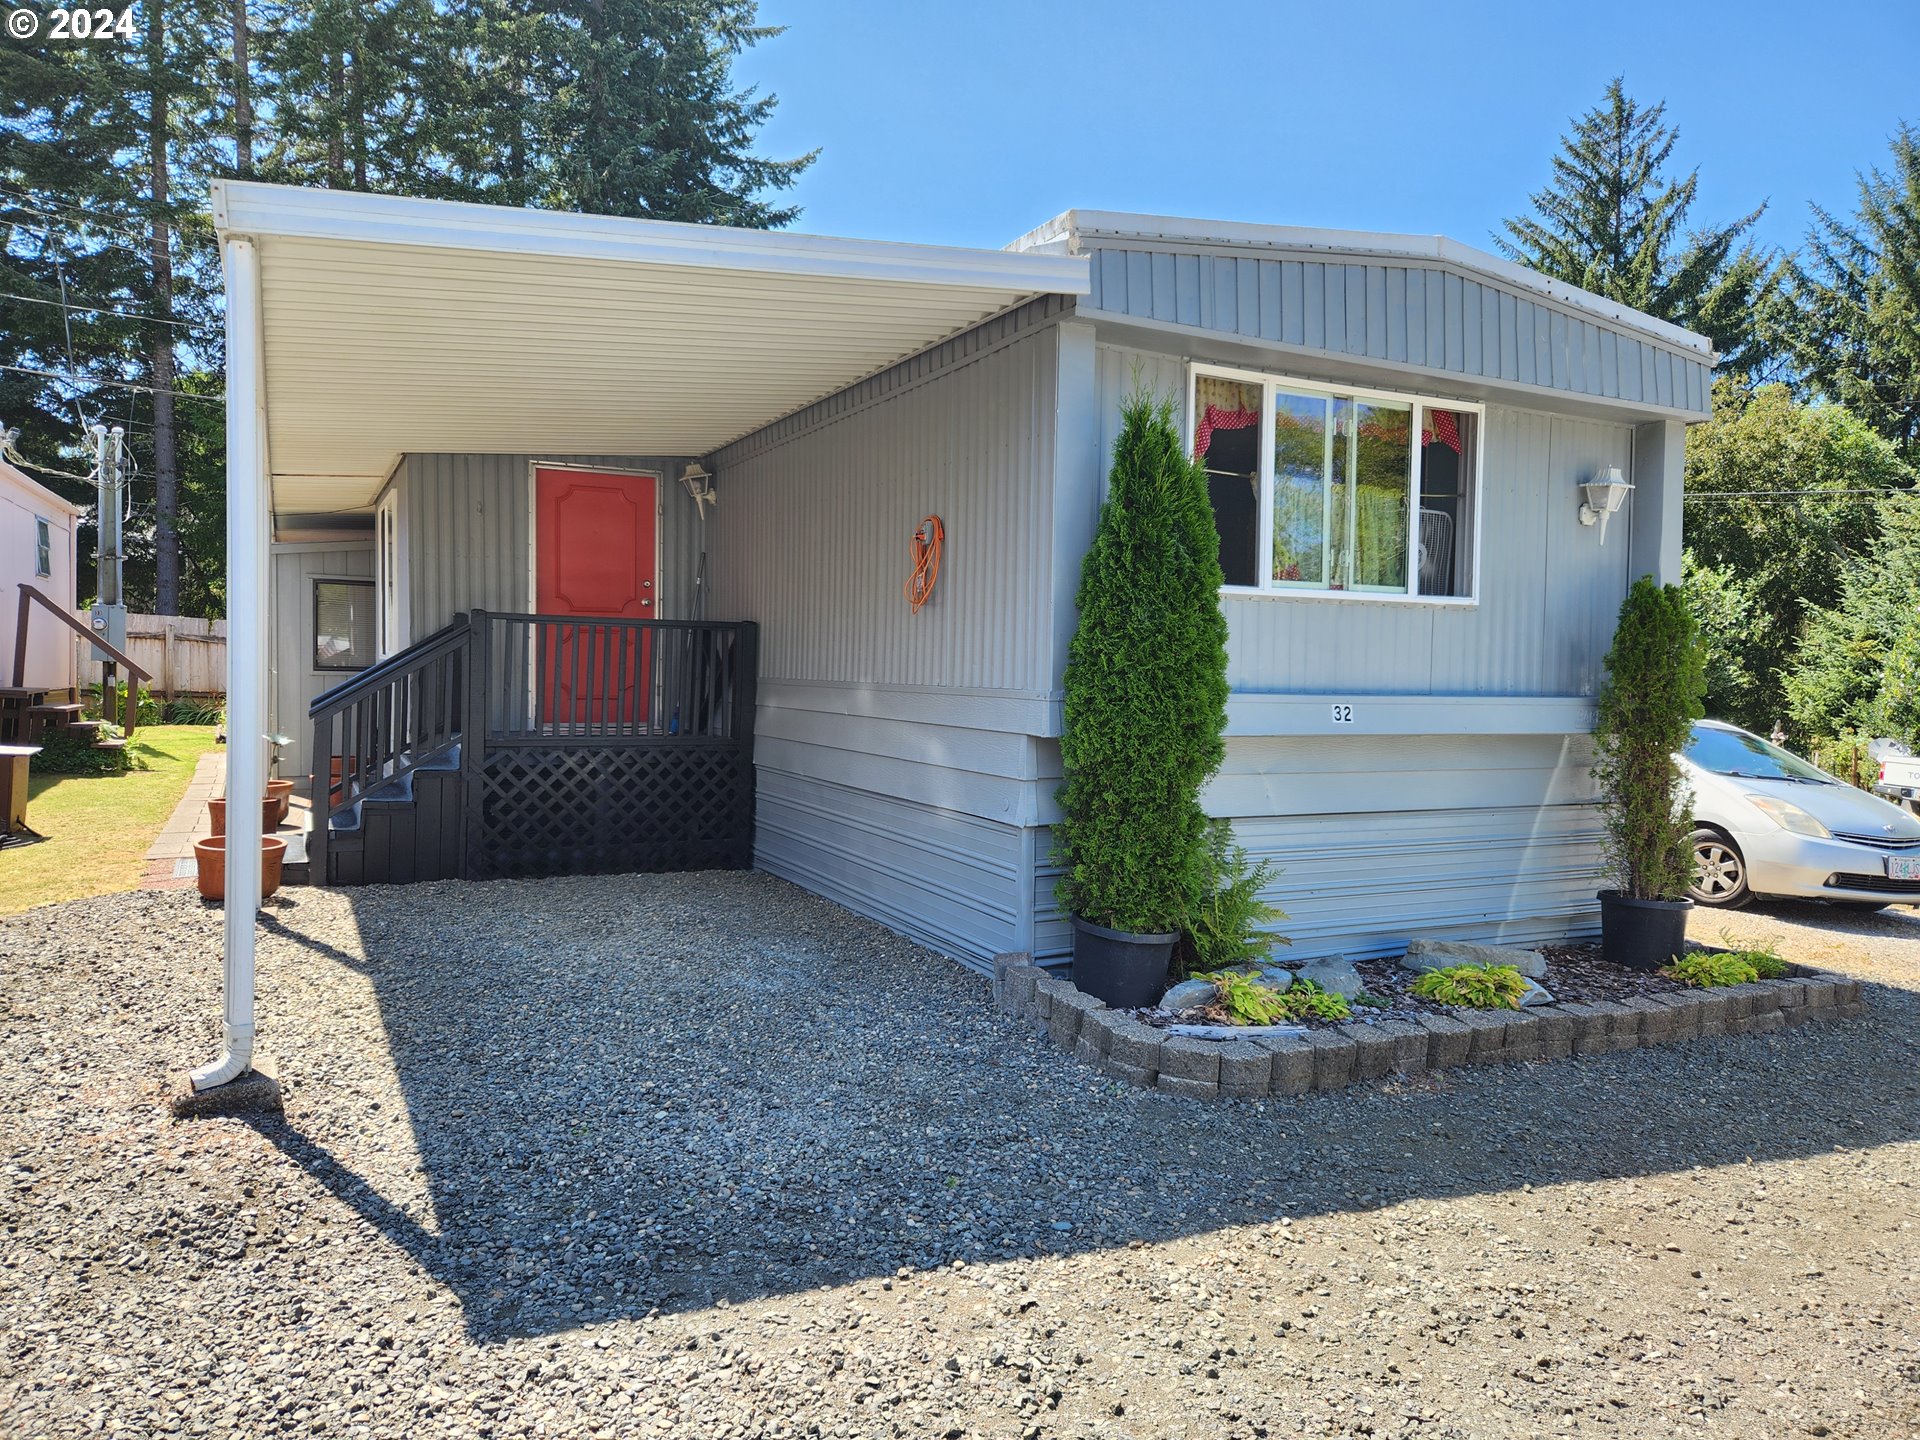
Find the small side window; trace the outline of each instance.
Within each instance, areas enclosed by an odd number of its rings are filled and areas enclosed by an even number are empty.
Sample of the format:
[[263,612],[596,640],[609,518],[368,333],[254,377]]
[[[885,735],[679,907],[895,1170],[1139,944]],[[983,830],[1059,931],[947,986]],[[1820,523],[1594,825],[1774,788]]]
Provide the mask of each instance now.
[[50,521],[36,516],[35,524],[36,534],[35,576],[44,578],[52,575],[52,550]]
[[313,594],[314,636],[313,667],[316,671],[357,671],[375,663],[375,616],[374,583],[370,580],[315,579]]

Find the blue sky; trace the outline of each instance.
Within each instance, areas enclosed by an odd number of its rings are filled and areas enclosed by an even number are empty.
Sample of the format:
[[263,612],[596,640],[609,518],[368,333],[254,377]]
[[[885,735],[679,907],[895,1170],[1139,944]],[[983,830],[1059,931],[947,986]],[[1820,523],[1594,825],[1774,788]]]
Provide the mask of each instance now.
[[996,247],[1062,210],[1077,206],[1279,223],[1445,234],[1477,246],[1546,179],[1548,160],[1570,116],[1591,107],[1616,72],[1642,101],[1664,100],[1682,135],[1674,161],[1702,172],[1695,222],[1731,217],[1769,199],[1761,239],[1791,247],[1806,230],[1808,201],[1849,209],[1857,169],[1885,162],[1887,137],[1902,118],[1920,125],[1920,3],[1699,3],[1412,5],[1082,0],[762,0],[762,19],[790,29],[744,59],[736,74],[781,98],[763,153],[824,152],[797,189],[802,231]]

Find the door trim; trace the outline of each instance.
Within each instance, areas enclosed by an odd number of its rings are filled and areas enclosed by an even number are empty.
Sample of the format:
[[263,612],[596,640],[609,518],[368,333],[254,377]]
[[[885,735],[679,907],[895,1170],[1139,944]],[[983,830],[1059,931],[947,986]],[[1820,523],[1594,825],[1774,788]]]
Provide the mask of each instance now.
[[[375,505],[374,570],[380,620],[376,649],[382,660],[413,644],[410,609],[410,565],[406,509],[396,488],[389,485],[377,499]],[[390,516],[393,542],[393,574],[389,577],[385,572],[382,528],[382,516]],[[388,642],[388,620],[392,622],[394,642],[390,648]],[[386,586],[389,578],[392,582],[391,608]]]
[[654,619],[665,619],[668,606],[664,570],[664,513],[665,479],[664,472],[644,467],[615,466],[550,459],[531,459],[527,468],[527,513],[528,531],[526,613],[537,613],[538,595],[538,471],[545,470],[651,479],[654,483],[655,511],[653,571],[655,583]]

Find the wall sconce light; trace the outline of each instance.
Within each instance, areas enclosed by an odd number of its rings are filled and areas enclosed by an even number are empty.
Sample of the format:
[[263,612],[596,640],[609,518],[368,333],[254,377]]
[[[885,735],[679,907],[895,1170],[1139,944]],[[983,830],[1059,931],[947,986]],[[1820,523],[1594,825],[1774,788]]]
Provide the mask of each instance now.
[[717,494],[714,487],[714,478],[697,460],[686,463],[679,481],[696,505],[700,518],[703,522],[708,504],[717,504]]
[[1582,483],[1580,487],[1584,497],[1580,507],[1579,518],[1583,525],[1590,526],[1598,525],[1600,530],[1600,543],[1604,545],[1607,522],[1623,505],[1627,495],[1634,487],[1625,481],[1618,466],[1610,466],[1592,480]]

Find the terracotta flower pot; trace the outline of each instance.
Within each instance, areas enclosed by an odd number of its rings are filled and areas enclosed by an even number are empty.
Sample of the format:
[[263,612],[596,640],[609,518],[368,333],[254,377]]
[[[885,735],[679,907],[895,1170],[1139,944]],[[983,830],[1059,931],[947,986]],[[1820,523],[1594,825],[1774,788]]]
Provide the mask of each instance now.
[[[213,836],[194,842],[199,892],[206,900],[224,900],[225,890],[224,864],[225,858],[225,836]],[[274,894],[281,884],[283,863],[287,841],[276,836],[262,836],[262,899]]]
[[266,794],[269,799],[277,801],[275,825],[285,821],[290,809],[291,799],[297,783],[289,779],[269,779],[266,783]]
[[[270,795],[262,800],[262,833],[270,833],[277,828],[285,812],[285,803]],[[207,801],[210,817],[211,833],[215,838],[226,835],[226,798],[212,798]]]
[[343,788],[343,781],[345,769],[345,761],[343,756],[331,756],[329,781],[330,795],[338,797]]

